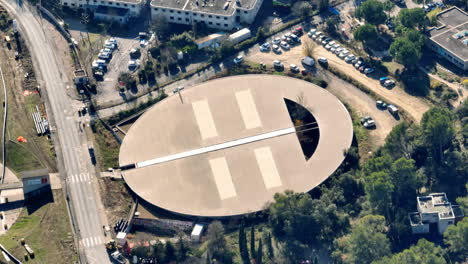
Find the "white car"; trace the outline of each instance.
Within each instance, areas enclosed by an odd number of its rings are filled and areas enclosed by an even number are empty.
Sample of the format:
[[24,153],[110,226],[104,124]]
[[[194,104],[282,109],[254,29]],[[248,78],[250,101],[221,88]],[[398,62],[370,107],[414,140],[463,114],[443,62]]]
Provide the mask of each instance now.
[[140,63],[139,64],[139,60],[130,60],[128,63],[128,67],[130,70],[134,70],[138,68]]
[[328,60],[324,57],[319,57],[318,56],[317,61],[322,64],[327,64],[328,62]]
[[270,50],[270,45],[269,43],[265,43],[260,46],[260,51],[262,52],[266,52]]
[[109,60],[111,57],[112,56],[108,53],[100,53],[98,56],[99,59],[105,60]]
[[333,47],[329,44],[327,44],[326,46],[325,44],[325,49],[329,50]]
[[343,59],[348,55],[346,53],[342,52],[338,55],[339,58]]
[[107,40],[106,39],[106,43],[108,43],[112,44],[117,45],[117,40],[115,38],[111,38]]
[[300,71],[299,67],[298,66],[294,64],[290,64],[290,68],[291,72],[292,72],[296,73]]
[[336,48],[334,52],[337,56],[338,55],[342,52],[343,48],[338,48],[337,49]]
[[284,67],[283,63],[282,62],[278,60],[274,60],[273,63],[274,68],[279,69],[283,69]]
[[375,71],[374,70],[373,68],[366,68],[364,71],[365,74],[369,74]]
[[237,57],[233,59],[233,62],[236,64],[241,64],[239,63],[243,62],[243,56],[240,55],[238,56]]
[[351,63],[356,57],[355,56],[351,54],[352,55],[347,55],[349,56],[345,57],[345,62],[347,63]]
[[337,43],[333,40],[329,42],[328,45],[332,46],[336,44]]
[[281,39],[277,37],[278,38],[274,38],[272,41],[273,44],[275,45],[279,45],[281,41]]
[[316,33],[317,31],[317,29],[310,29],[309,33],[313,34],[312,35]]
[[273,52],[277,53],[275,54],[280,54],[282,52],[279,46],[277,45],[273,45],[272,48]]
[[330,52],[334,53],[336,49],[337,48],[332,47],[330,50]]
[[363,62],[360,60],[358,61],[354,64],[354,67],[357,69],[361,66]]
[[280,44],[281,48],[283,48],[285,50],[289,50],[290,49],[290,45],[285,41],[282,41]]

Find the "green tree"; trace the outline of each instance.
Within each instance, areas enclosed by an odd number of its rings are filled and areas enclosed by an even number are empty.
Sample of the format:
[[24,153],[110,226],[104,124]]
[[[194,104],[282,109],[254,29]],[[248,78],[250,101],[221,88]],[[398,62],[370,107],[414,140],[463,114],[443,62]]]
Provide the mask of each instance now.
[[394,186],[394,201],[395,205],[399,207],[408,205],[408,201],[413,201],[417,193],[417,190],[422,187],[425,182],[424,176],[416,172],[415,161],[411,159],[401,158],[393,162],[391,169],[390,175]]
[[354,33],[354,37],[356,40],[366,42],[374,40],[378,37],[377,31],[375,26],[370,24],[365,24],[359,27],[358,27]]
[[250,232],[250,247],[251,257],[254,259],[256,259],[256,255],[255,240],[255,230],[254,226],[252,226]]
[[245,232],[244,224],[242,222],[239,232],[239,249],[241,258],[243,263],[246,264],[250,264],[250,258],[247,245],[247,240]]
[[392,207],[392,195],[395,187],[392,181],[391,177],[388,172],[382,171],[377,171],[365,176],[365,180],[364,185],[367,196],[369,202],[376,212],[383,214],[388,215],[389,211]]
[[164,244],[160,241],[158,240],[154,246],[153,247],[153,257],[154,257],[159,260],[165,260],[166,258],[166,252]]
[[260,237],[258,244],[258,246],[255,261],[256,259],[256,264],[262,264],[263,262],[263,247],[262,240]]
[[419,47],[421,48],[425,45],[426,39],[426,38],[421,32],[414,29],[407,29],[409,30],[405,30],[404,35],[407,39],[415,44]]
[[330,6],[329,1],[330,0],[319,0],[318,8],[320,12],[326,11],[329,7]]
[[[456,200],[457,203],[464,212],[465,215],[468,215],[468,196],[463,196],[465,197],[458,197]],[[468,184],[466,184],[465,186],[467,193],[468,191]]]
[[369,215],[360,219],[359,223],[353,227],[351,232],[345,244],[344,253],[346,254],[345,261],[346,263],[361,264],[368,264],[390,254],[390,243],[384,232],[385,230],[385,219],[383,216],[375,215]]
[[384,9],[386,12],[390,12],[394,9],[395,5],[392,1],[388,0],[386,1],[385,1],[383,5]]
[[173,243],[171,241],[167,241],[165,244],[165,262],[171,262],[177,260],[176,250]]
[[384,12],[384,7],[383,3],[375,0],[370,0],[363,2],[361,6],[360,6],[356,9],[355,13],[358,18],[362,18],[366,20],[366,22],[367,22],[374,25],[378,25],[384,23],[386,19],[386,15]]
[[444,243],[448,246],[448,250],[454,258],[458,259],[463,261],[468,258],[468,218],[466,217],[455,225],[450,225],[444,233]]
[[267,256],[268,260],[270,260],[274,258],[274,251],[272,242],[271,233],[267,231],[265,241],[267,249]]
[[415,147],[415,143],[417,136],[416,134],[418,130],[415,125],[411,125],[405,122],[402,122],[393,128],[386,138],[384,147],[383,148],[383,152],[388,155],[395,159],[401,157],[410,158],[413,152]]
[[444,149],[448,147],[454,136],[454,128],[453,115],[451,111],[446,108],[435,107],[424,113],[421,121],[421,125],[423,134],[423,138],[426,144],[432,151],[434,158],[435,162],[441,162],[443,158],[443,153]]
[[177,247],[178,257],[178,261],[183,261],[186,259],[189,252],[189,248],[188,247],[185,243],[183,239],[182,234],[180,234],[176,245]]
[[292,7],[292,12],[297,16],[302,18],[303,19],[310,17],[312,10],[312,5],[308,2],[304,1],[300,1],[295,3],[294,4]]
[[401,9],[400,13],[398,15],[398,19],[402,25],[408,28],[421,27],[424,25],[425,21],[425,12],[420,8],[416,8],[410,9],[404,8],[406,9]]
[[392,56],[399,62],[403,64],[406,67],[410,67],[416,65],[419,61],[421,57],[421,47],[404,37],[397,37],[391,45],[389,51]]
[[222,222],[217,221],[213,221],[208,227],[207,235],[208,245],[207,243],[208,252],[212,258],[216,259],[220,261],[224,264],[228,264],[232,263],[233,255],[229,249],[224,235],[224,228],[221,223]]
[[420,239],[417,244],[407,249],[400,253],[389,256],[377,261],[374,261],[373,264],[405,264],[409,263],[414,264],[445,264],[447,263],[443,257],[444,253],[443,249],[439,247],[434,246],[434,244],[424,239]]
[[131,250],[131,254],[141,258],[145,258],[149,256],[150,256],[150,247],[139,246],[136,246]]

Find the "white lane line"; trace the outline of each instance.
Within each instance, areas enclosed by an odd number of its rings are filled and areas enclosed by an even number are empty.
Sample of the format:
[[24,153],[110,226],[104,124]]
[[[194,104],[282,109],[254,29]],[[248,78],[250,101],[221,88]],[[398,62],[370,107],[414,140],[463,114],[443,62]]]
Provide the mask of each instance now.
[[192,103],[192,107],[194,112],[196,121],[197,121],[198,127],[200,131],[202,139],[205,139],[214,137],[218,136],[217,130],[211,113],[209,105],[207,100],[200,100],[202,101],[197,101]]
[[263,180],[266,188],[268,189],[281,186],[282,182],[275,163],[270,147],[261,147],[263,148],[258,148],[254,150],[258,166],[263,177]]
[[288,134],[295,133],[295,127],[289,127],[291,128],[282,129],[250,137],[235,140],[224,143],[214,145],[184,152],[154,159],[140,162],[136,163],[136,168],[140,168],[175,160],[206,153],[224,149],[236,146],[250,143],[263,140]]
[[78,181],[83,182],[84,180],[84,178],[83,173],[81,173],[80,172],[79,177],[80,180]]
[[231,198],[236,196],[236,191],[234,185],[232,181],[232,177],[225,157],[218,158],[209,160],[210,165],[211,169],[218,191],[221,200]]
[[240,109],[241,115],[243,119],[246,129],[250,129],[263,126],[259,116],[254,99],[253,98],[250,90],[245,90],[235,93],[235,94],[239,109]]

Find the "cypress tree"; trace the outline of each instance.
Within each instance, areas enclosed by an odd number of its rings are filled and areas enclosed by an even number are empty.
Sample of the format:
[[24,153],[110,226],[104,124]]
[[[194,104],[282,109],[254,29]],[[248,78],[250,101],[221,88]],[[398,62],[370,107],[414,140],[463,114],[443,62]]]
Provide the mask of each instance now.
[[250,258],[247,246],[247,240],[244,227],[244,225],[242,222],[239,232],[239,249],[242,261],[245,264],[250,264]]
[[263,247],[261,237],[259,240],[257,252],[256,257],[256,264],[262,264],[263,262],[262,263],[263,259],[262,261],[263,255]]
[[251,257],[254,259],[256,259],[256,255],[255,240],[255,230],[253,225],[251,228],[250,241],[250,245]]
[[274,251],[272,243],[271,235],[268,231],[266,239],[266,244],[268,255],[268,259],[270,260],[274,258]]
[[206,260],[206,264],[211,264],[211,260],[209,254],[209,252],[207,252],[207,253],[206,257],[207,255]]

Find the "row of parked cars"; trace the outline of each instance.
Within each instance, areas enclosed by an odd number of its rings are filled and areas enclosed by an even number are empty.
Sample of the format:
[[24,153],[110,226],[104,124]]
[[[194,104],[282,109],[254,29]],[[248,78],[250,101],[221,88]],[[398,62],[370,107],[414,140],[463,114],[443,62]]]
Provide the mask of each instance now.
[[113,38],[109,38],[111,39],[106,40],[103,46],[98,55],[98,58],[92,62],[92,69],[93,73],[97,80],[98,79],[102,79],[102,78],[107,70],[107,66],[110,61],[112,57],[113,52],[117,49],[118,45],[117,40]]
[[332,39],[316,29],[312,29],[308,32],[308,36],[312,39],[321,44],[325,47],[325,49],[333,53],[346,62],[352,64],[356,69],[365,74],[370,74],[374,72],[374,69],[371,67],[366,65],[363,58],[357,56],[353,54],[348,50],[344,47],[341,47],[341,45]]
[[280,37],[276,37],[271,40],[271,44],[270,42],[266,42],[261,45],[260,46],[260,51],[263,52],[268,52],[271,50],[277,54],[281,54],[283,52],[281,51],[286,51],[290,50],[292,46],[299,45],[301,44],[301,40],[300,38],[303,34],[303,28],[299,26],[295,28],[292,32],[288,32],[286,33]]

